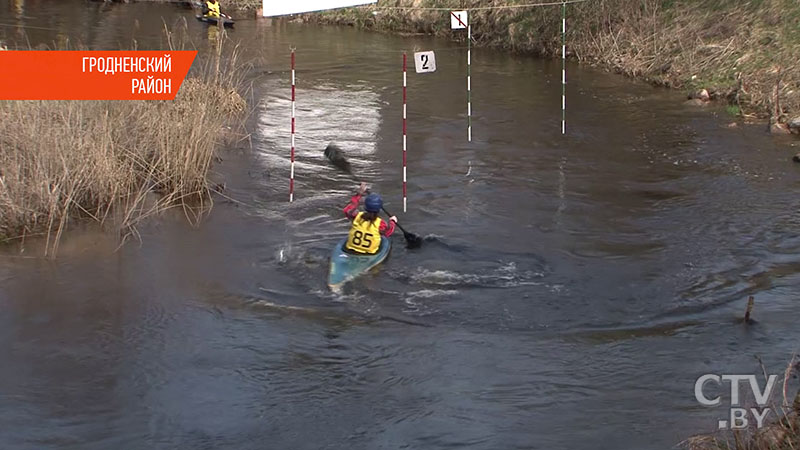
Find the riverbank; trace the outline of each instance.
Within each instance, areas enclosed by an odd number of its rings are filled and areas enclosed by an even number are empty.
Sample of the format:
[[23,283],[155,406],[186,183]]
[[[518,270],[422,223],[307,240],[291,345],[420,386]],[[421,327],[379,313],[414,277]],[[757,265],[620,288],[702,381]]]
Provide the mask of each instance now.
[[[682,447],[688,450],[792,450],[800,447],[800,392],[796,393],[794,400],[783,399],[784,407],[773,407],[771,411],[776,411],[781,415],[780,419],[768,424],[758,430],[752,426],[726,434],[722,436],[708,435],[695,436],[682,443]],[[799,369],[789,366],[787,374],[787,378]]]
[[[691,94],[706,88],[710,98],[728,102],[730,114],[787,123],[793,116],[800,115],[800,68],[796,56],[800,51],[800,3],[789,0],[733,1],[644,0],[635,2],[623,0],[593,0],[588,2],[567,4],[567,57],[659,85],[683,90]],[[560,57],[562,7],[557,6],[471,10],[470,20],[476,45],[548,57]],[[455,0],[396,0],[379,1],[377,5],[336,10],[301,16],[305,22],[346,25],[386,32],[424,33],[464,40],[464,33],[451,31],[447,11],[418,9],[428,7],[462,9],[463,2]],[[470,6],[474,8],[495,6],[496,1],[480,0]],[[507,0],[503,4],[528,4],[520,0]]]
[[224,127],[246,108],[245,100],[236,91],[239,75],[235,69],[235,57],[220,65],[212,60],[184,82],[174,101],[0,101],[0,179],[0,243],[22,243],[27,237],[40,236],[45,239],[45,256],[55,256],[62,234],[74,219],[84,219],[102,224],[113,223],[123,238],[136,234],[136,224],[143,219],[168,208],[183,208],[188,219],[195,221],[209,208],[211,187],[209,172],[216,150],[225,139]]

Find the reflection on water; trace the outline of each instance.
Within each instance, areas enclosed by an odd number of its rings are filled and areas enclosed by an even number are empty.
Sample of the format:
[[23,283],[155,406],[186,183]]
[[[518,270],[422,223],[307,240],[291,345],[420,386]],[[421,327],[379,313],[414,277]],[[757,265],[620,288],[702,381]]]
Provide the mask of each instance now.
[[[197,230],[170,216],[155,219],[142,230],[143,241],[115,251],[92,233],[70,235],[60,261],[50,262],[9,251],[0,256],[0,341],[5,342],[0,379],[0,448],[399,448],[432,449],[450,447],[580,449],[661,449],[716,426],[720,411],[698,407],[690,390],[702,373],[761,373],[752,355],[760,355],[771,372],[780,371],[795,345],[799,313],[793,300],[800,276],[798,173],[787,164],[783,144],[746,125],[728,130],[718,110],[692,110],[680,104],[680,95],[584,68],[571,67],[569,134],[560,136],[560,64],[478,49],[473,56],[474,143],[466,143],[464,57],[457,44],[421,37],[402,37],[241,17],[229,35],[242,51],[253,112],[247,123],[249,137],[222,153],[213,170],[228,186],[206,223]],[[186,26],[188,48],[215,49],[218,30],[195,21],[192,11],[169,4],[0,0],[0,9],[9,13],[0,38],[11,46],[34,47],[62,42],[93,48],[166,48],[165,26]],[[325,285],[330,247],[348,228],[340,209],[360,181],[368,181],[394,211],[402,202],[402,127],[400,54],[419,48],[437,48],[437,73],[408,76],[408,211],[400,221],[427,240],[417,251],[396,244],[387,263],[333,295]],[[290,90],[289,54],[297,49],[297,201],[288,205]],[[328,164],[322,152],[329,142],[338,143],[355,168],[351,176]],[[738,324],[748,294],[756,296],[755,327]]]

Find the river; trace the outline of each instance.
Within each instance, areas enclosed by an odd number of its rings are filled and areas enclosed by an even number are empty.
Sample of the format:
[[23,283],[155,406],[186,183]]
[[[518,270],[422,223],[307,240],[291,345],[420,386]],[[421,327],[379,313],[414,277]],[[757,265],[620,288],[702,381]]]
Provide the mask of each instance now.
[[[800,262],[799,170],[789,162],[793,142],[767,136],[763,124],[727,127],[732,120],[721,107],[697,108],[682,104],[681,94],[573,64],[568,66],[567,135],[561,135],[561,63],[481,49],[472,53],[473,143],[467,142],[464,44],[422,36],[394,36],[361,31],[241,18],[228,36],[240,45],[252,111],[246,125],[250,137],[222,151],[214,175],[226,183],[225,195],[198,229],[168,215],[146,223],[140,236],[116,251],[115,236],[77,230],[68,235],[55,262],[36,257],[35,242],[22,254],[16,245],[0,254],[0,449],[216,448],[277,449],[667,449],[694,434],[714,431],[728,409],[700,406],[694,395],[695,380],[703,374],[762,374],[757,355],[770,373],[782,373],[798,342]],[[80,1],[0,0],[0,38],[12,46],[69,45],[97,49],[164,49],[164,27],[186,22],[190,45],[206,53],[219,32],[193,20],[192,11],[161,3],[113,4]],[[335,295],[326,288],[328,254],[349,226],[340,211],[359,181],[368,182],[409,230],[428,237],[422,249],[406,250],[399,232],[388,262]],[[408,213],[402,214],[402,51],[436,50],[436,73],[408,75]],[[297,49],[297,156],[295,202],[288,204],[290,84],[289,49]],[[337,142],[354,165],[356,176],[345,175],[326,162],[322,152],[329,142]],[[749,295],[755,296],[754,325],[739,323]]]

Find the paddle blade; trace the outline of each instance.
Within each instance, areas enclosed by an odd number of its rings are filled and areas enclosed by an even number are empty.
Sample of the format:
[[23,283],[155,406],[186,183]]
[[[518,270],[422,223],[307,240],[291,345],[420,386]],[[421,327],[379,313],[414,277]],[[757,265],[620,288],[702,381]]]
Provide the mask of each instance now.
[[421,247],[423,242],[423,238],[415,234],[407,232],[404,232],[404,236],[406,240],[407,248],[412,249]]
[[339,169],[351,174],[351,166],[349,162],[345,157],[341,149],[337,145],[333,143],[329,143],[324,152],[325,157],[335,166]]

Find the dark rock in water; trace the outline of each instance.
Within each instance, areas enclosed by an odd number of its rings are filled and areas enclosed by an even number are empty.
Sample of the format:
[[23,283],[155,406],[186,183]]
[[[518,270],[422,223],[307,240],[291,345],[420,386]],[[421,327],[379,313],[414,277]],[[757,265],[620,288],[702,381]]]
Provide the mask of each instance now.
[[346,172],[351,173],[351,165],[344,156],[342,151],[337,145],[333,143],[329,143],[324,152],[325,157],[333,164],[338,168]]
[[[707,90],[706,89],[702,89],[689,95],[688,98],[690,100],[698,100],[702,102],[708,102],[711,100],[711,96]],[[701,103],[697,102],[695,103],[699,104]]]
[[795,117],[789,121],[787,125],[788,125],[789,129],[794,133],[800,133],[800,117]]
[[800,152],[793,157],[793,161],[797,163],[800,163]]

